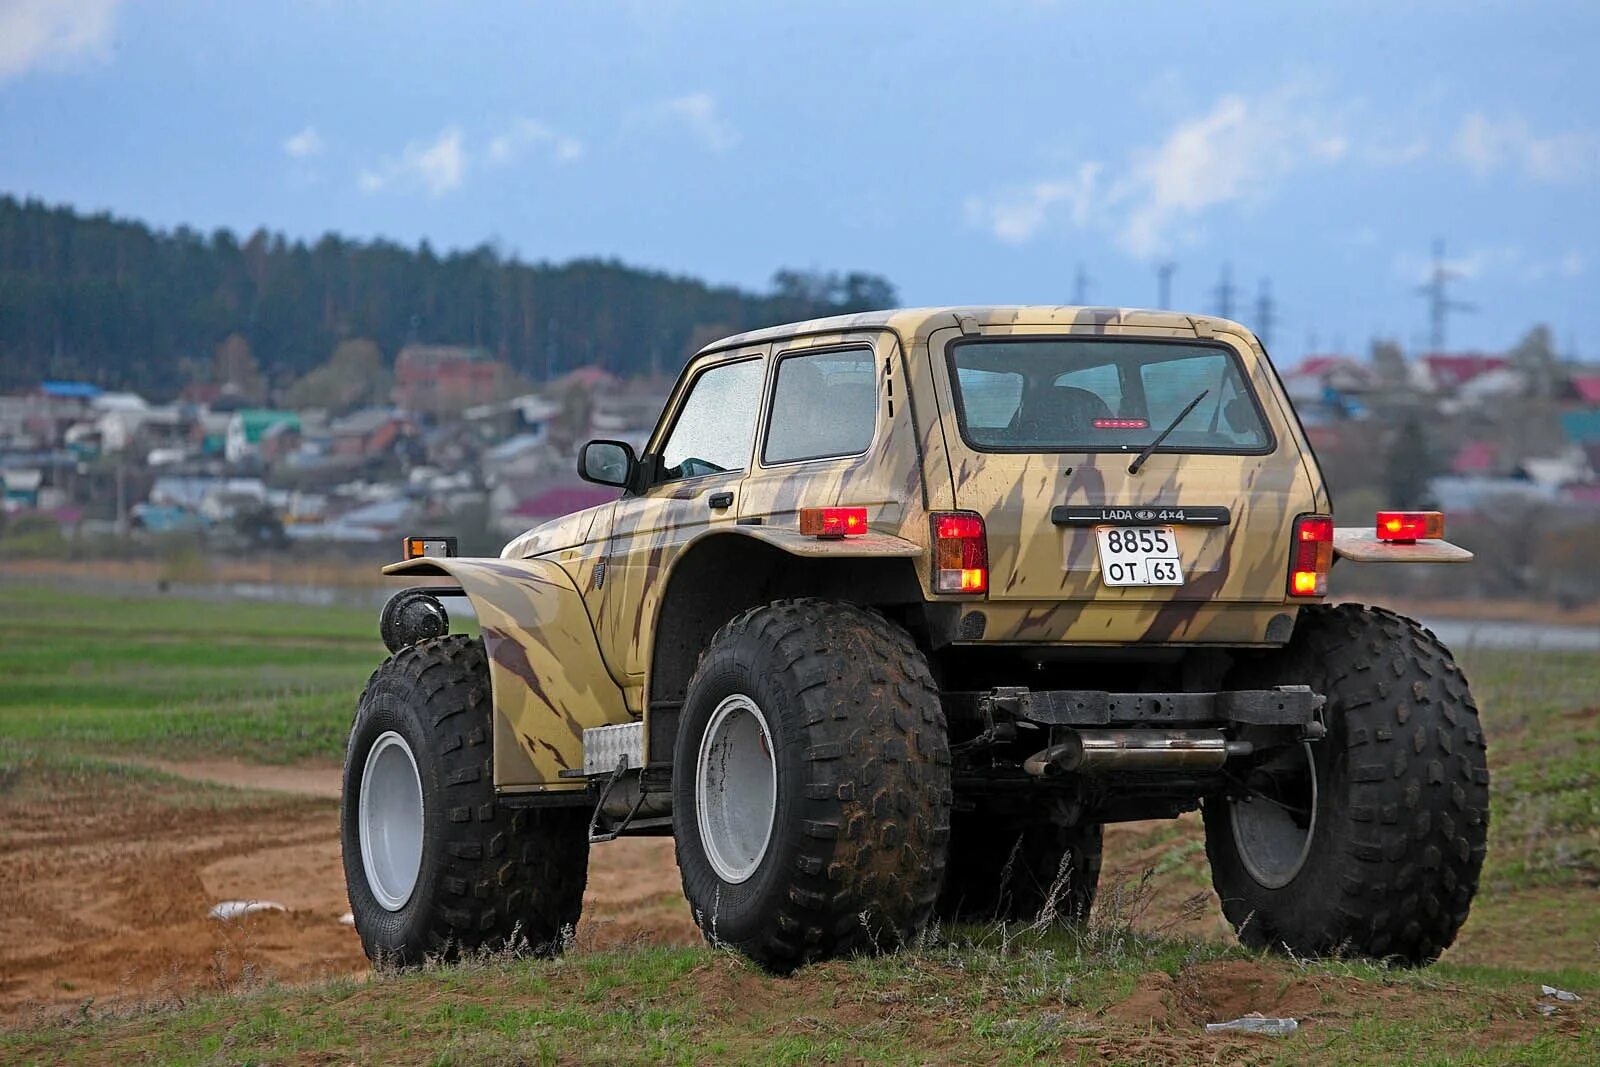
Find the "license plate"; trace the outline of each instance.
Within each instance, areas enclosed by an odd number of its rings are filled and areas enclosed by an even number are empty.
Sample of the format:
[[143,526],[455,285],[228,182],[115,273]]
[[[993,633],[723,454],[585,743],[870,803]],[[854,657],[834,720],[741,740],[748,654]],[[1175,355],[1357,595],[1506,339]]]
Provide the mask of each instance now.
[[1102,526],[1095,528],[1103,583],[1109,586],[1183,585],[1184,579],[1175,530],[1170,526],[1151,526],[1129,527]]

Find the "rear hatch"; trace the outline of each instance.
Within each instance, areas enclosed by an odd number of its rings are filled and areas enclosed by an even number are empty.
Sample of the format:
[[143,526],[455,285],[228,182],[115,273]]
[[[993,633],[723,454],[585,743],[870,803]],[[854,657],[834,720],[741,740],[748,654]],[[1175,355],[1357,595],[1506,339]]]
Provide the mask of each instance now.
[[1182,337],[1178,331],[1125,327],[1112,334],[1009,325],[1001,332],[941,331],[931,339],[956,506],[982,515],[987,529],[991,601],[1095,600],[1133,604],[1174,599],[1282,603],[1294,519],[1314,509],[1312,486],[1272,372],[1241,339]]

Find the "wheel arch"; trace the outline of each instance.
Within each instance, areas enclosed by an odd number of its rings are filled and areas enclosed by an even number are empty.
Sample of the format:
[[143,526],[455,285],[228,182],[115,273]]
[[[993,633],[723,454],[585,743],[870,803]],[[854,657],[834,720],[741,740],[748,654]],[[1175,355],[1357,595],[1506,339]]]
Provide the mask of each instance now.
[[703,534],[676,556],[667,575],[651,630],[653,636],[647,676],[645,727],[647,762],[670,761],[683,700],[701,653],[720,627],[744,610],[779,599],[802,596],[844,601],[898,615],[903,622],[914,622],[923,599],[915,563],[925,550],[911,541],[881,534],[828,542],[800,535],[797,531],[749,526]]
[[494,709],[493,754],[495,786],[504,791],[584,794],[585,782],[560,779],[560,771],[583,767],[582,731],[588,728],[632,721],[621,690],[606,668],[587,608],[569,574],[549,559],[449,558],[426,557],[384,567],[386,575],[412,577],[450,577],[458,582],[477,615],[487,654]]

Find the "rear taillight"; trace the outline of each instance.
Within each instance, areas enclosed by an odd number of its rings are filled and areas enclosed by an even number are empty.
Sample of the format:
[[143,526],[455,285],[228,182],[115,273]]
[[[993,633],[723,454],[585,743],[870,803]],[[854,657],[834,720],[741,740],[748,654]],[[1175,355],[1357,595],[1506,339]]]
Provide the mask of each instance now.
[[1333,559],[1333,520],[1325,516],[1300,516],[1294,523],[1287,594],[1294,597],[1325,597],[1327,590],[1327,575]]
[[934,589],[941,593],[985,593],[988,588],[988,564],[985,526],[981,516],[968,512],[946,512],[933,514],[934,540]]
[[1393,542],[1414,542],[1421,539],[1442,539],[1444,532],[1444,518],[1442,513],[1436,511],[1422,512],[1378,511],[1375,520],[1375,532],[1379,540]]

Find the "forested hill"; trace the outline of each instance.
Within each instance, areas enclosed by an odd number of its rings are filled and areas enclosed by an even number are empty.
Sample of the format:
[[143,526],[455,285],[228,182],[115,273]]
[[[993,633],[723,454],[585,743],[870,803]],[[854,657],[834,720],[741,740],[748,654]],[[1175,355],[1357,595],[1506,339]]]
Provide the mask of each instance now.
[[242,240],[224,229],[207,235],[182,227],[168,233],[134,222],[0,196],[0,390],[23,388],[48,377],[75,378],[160,396],[178,391],[230,333],[243,334],[268,381],[284,384],[327,360],[338,340],[361,336],[378,342],[388,360],[408,341],[473,345],[504,358],[532,381],[589,362],[622,374],[676,370],[692,347],[720,334],[796,319],[894,305],[894,289],[877,275],[778,271],[770,293],[755,293],[600,260],[529,264],[504,257],[489,247],[440,255],[424,244],[416,250],[385,241],[360,242],[329,234],[309,244],[259,230]]

